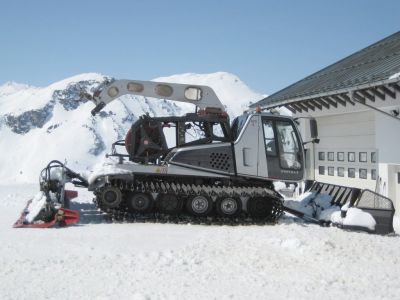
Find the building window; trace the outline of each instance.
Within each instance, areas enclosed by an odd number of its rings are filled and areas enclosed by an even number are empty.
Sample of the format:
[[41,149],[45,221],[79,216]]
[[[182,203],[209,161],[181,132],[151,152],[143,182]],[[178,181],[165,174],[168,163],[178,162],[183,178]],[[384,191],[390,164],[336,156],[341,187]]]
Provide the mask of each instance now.
[[328,161],[334,161],[334,152],[328,152]]
[[359,162],[367,162],[367,152],[360,152],[359,155]]
[[319,175],[325,175],[325,167],[323,166],[319,166]]
[[338,152],[337,155],[337,160],[340,161],[344,161],[344,152]]
[[371,152],[371,163],[376,163],[377,161],[377,153],[375,152]]
[[338,167],[337,170],[338,176],[340,177],[344,177],[344,167]]
[[348,161],[351,162],[355,162],[355,152],[348,152]]
[[325,152],[319,152],[318,156],[320,161],[324,161],[325,159]]
[[328,167],[328,175],[330,176],[334,176],[334,167]]
[[353,168],[349,168],[348,171],[348,177],[351,178],[355,178],[355,169]]
[[372,180],[376,180],[377,176],[376,175],[376,169],[372,169],[371,172],[371,178]]
[[359,169],[359,178],[362,179],[367,179],[367,169]]

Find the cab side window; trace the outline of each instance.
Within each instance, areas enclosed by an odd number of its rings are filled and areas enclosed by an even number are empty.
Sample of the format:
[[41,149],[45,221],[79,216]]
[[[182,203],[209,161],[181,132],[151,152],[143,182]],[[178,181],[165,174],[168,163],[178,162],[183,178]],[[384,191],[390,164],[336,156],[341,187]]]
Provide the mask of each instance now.
[[266,150],[266,154],[269,156],[276,156],[277,154],[276,143],[275,139],[275,135],[273,127],[273,122],[271,121],[264,121],[263,123],[264,139]]

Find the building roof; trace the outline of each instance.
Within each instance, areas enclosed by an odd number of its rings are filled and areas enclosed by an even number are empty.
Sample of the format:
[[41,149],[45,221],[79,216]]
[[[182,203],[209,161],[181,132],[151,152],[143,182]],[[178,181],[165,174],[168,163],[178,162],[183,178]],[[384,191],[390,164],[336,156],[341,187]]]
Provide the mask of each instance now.
[[390,79],[395,74],[400,72],[400,31],[399,31],[329,66],[255,103],[251,107],[260,106],[270,108],[280,106],[288,102],[295,102],[300,100],[309,99],[320,100],[320,95],[336,94],[336,91],[342,91],[360,86]]

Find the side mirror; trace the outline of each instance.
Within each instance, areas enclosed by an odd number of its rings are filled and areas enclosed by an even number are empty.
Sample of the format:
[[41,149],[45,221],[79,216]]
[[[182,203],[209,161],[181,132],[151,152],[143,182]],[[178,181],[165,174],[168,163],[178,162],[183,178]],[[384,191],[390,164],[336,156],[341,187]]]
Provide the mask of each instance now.
[[313,139],[317,139],[318,137],[318,130],[317,121],[314,119],[310,119],[310,128],[311,138]]
[[310,143],[317,144],[319,144],[320,140],[321,139],[315,138],[310,141],[304,142],[303,141],[303,146]]

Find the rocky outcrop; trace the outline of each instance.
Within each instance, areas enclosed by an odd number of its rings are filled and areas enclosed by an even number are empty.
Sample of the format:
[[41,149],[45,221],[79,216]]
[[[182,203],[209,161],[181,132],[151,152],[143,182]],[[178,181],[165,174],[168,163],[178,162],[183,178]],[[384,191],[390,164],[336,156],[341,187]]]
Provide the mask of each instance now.
[[5,121],[5,125],[9,127],[14,133],[21,134],[25,134],[32,129],[37,128],[42,128],[51,118],[55,102],[56,101],[52,100],[46,106],[41,109],[33,110],[24,112],[21,114],[16,116],[11,114],[4,116]]

